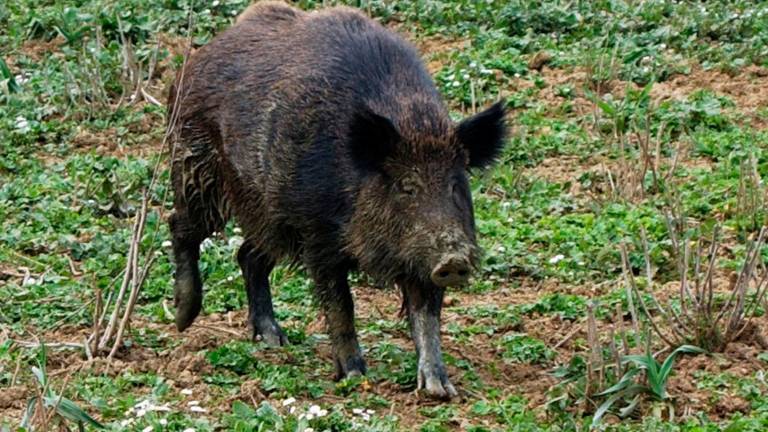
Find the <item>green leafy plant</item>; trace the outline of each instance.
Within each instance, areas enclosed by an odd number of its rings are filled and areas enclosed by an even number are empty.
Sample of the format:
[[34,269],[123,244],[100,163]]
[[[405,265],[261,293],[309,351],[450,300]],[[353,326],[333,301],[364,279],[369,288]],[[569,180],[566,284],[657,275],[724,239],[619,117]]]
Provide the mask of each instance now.
[[[643,355],[630,355],[622,357],[622,364],[630,367],[617,384],[595,395],[608,397],[595,412],[592,422],[593,427],[599,424],[603,416],[618,402],[624,400],[629,400],[626,406],[620,409],[619,414],[622,417],[629,415],[637,406],[645,395],[653,400],[663,402],[668,400],[669,396],[666,390],[668,380],[672,373],[675,359],[677,355],[682,353],[701,354],[707,353],[703,349],[690,345],[682,345],[670,353],[661,364],[649,351]],[[642,376],[644,383],[637,380]]]
[[[79,431],[85,431],[85,425],[99,429],[104,429],[103,425],[94,419],[78,405],[69,399],[55,393],[49,380],[46,371],[47,357],[45,344],[41,342],[38,358],[38,366],[31,368],[37,382],[38,388],[38,395],[34,396],[28,400],[24,416],[21,423],[21,427],[27,427],[33,429],[47,430],[52,419],[62,425],[68,421],[75,423]],[[54,411],[53,415],[49,414],[49,410]]]

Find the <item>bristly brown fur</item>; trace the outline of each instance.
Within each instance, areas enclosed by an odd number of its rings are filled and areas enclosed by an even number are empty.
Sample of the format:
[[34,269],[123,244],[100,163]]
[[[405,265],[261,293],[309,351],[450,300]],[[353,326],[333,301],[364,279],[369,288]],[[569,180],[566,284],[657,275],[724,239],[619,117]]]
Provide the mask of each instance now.
[[[286,259],[304,265],[317,284],[316,290],[330,324],[337,367],[340,373],[365,372],[353,326],[352,299],[346,279],[347,271],[358,268],[384,281],[404,281],[413,297],[412,310],[438,313],[442,290],[421,294],[418,287],[433,288],[436,275],[450,263],[477,263],[478,251],[468,177],[470,169],[486,167],[498,157],[504,138],[504,106],[502,102],[456,125],[449,117],[447,107],[413,46],[352,8],[339,7],[308,13],[271,0],[252,5],[237,18],[236,24],[190,56],[183,79],[177,78],[169,104],[179,117],[174,129],[177,145],[172,162],[172,181],[175,192],[175,211],[170,221],[177,269],[176,279],[177,327],[182,330],[192,323],[202,304],[202,286],[197,265],[199,243],[234,217],[244,231],[245,243],[238,256],[245,277],[254,332],[278,344],[285,340],[273,316],[267,276],[276,263]],[[435,318],[413,318],[417,328],[439,335]],[[434,389],[436,376],[452,391],[441,365],[427,374]],[[439,343],[423,342],[433,356],[439,356]],[[420,302],[438,302],[422,310]]]

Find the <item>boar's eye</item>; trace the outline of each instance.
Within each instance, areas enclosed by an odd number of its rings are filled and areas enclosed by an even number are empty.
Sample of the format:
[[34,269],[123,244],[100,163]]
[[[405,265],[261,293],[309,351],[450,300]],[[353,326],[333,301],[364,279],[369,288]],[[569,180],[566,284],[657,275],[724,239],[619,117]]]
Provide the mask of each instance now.
[[410,197],[412,197],[416,196],[417,191],[415,185],[409,182],[401,182],[400,187],[401,192],[406,195]]

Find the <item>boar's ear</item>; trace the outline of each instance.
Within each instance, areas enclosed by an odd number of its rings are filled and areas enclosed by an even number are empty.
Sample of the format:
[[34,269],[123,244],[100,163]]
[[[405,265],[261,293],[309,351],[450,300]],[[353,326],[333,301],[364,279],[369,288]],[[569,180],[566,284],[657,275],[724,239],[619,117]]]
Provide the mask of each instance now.
[[372,112],[367,109],[361,109],[356,112],[350,125],[349,148],[353,163],[360,169],[366,171],[379,171],[385,159],[393,153],[400,136],[392,122],[388,119]]
[[502,100],[485,110],[460,122],[457,128],[458,139],[463,144],[469,155],[469,168],[483,168],[493,163],[501,152],[506,137],[505,106],[506,101]]

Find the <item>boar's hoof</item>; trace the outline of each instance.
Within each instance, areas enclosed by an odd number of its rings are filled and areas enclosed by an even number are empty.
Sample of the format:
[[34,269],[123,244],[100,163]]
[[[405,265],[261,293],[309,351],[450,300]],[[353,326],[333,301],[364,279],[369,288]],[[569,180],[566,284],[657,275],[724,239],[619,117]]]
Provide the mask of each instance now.
[[175,301],[176,310],[175,321],[178,331],[183,331],[191,325],[200,312],[202,305],[202,296],[192,293],[191,295],[181,296],[176,296]]
[[262,341],[269,345],[274,347],[287,345],[288,341],[285,335],[277,323],[272,320],[265,320],[265,321],[253,327],[253,341]]
[[418,389],[428,396],[433,399],[448,400],[459,395],[455,388],[444,374],[433,373],[419,370]]
[[365,375],[367,368],[364,359],[359,355],[354,355],[344,360],[336,358],[336,373],[335,378],[337,381],[345,378],[359,377]]

